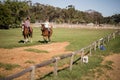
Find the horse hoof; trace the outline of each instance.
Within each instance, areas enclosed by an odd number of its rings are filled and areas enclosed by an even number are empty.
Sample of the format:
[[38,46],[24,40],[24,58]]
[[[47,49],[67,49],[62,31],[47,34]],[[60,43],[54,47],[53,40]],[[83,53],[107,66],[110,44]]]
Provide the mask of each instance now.
[[50,43],[52,42],[47,42]]

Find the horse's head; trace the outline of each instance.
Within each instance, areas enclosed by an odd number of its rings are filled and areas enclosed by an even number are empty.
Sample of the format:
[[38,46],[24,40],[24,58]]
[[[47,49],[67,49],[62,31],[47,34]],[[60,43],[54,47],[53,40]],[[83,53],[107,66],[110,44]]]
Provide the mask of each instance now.
[[28,27],[27,28],[25,24],[22,24],[22,28],[25,29],[29,28]]
[[41,24],[41,30],[42,32],[45,28],[44,24]]

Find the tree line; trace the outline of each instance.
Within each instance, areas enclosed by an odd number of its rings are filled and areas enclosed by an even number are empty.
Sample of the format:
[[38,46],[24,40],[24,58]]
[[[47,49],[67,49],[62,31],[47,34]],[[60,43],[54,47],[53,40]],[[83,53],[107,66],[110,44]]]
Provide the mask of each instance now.
[[32,4],[32,1],[30,0],[26,1],[12,0],[3,0],[5,1],[0,1],[0,27],[1,29],[4,28],[6,29],[19,27],[21,26],[19,26],[24,19],[29,16],[31,20],[32,23],[39,22],[44,22],[46,18],[50,18],[48,19],[52,22],[61,23],[80,24],[80,23],[83,24],[89,23],[100,24],[105,24],[103,23],[110,24],[115,24],[115,25],[119,24],[120,20],[120,14],[116,14],[108,17],[103,17],[101,13],[97,11],[91,10],[91,9],[84,12],[79,10],[76,10],[74,6],[75,5],[69,5],[65,7],[67,8],[60,9],[62,8],[52,6],[50,5],[45,5],[38,3]]

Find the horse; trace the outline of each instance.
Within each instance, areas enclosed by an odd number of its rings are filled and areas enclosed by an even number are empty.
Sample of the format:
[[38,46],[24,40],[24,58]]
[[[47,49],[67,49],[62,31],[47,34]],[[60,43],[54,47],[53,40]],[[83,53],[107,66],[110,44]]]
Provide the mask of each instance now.
[[24,25],[23,26],[23,33],[24,39],[24,43],[28,42],[29,37],[31,39],[30,42],[32,42],[32,38],[33,30],[31,27],[29,28]]
[[41,24],[41,28],[42,34],[44,41],[45,43],[46,41],[46,43],[51,41],[51,38],[49,37],[51,37],[53,32],[52,27],[52,25],[49,29],[48,31],[47,27],[46,29],[44,24]]

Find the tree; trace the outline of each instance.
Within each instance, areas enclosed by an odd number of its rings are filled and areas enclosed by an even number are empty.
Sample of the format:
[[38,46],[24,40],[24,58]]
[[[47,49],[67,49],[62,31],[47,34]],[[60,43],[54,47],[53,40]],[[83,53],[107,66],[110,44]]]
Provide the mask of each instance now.
[[102,21],[103,17],[101,13],[97,11],[93,10],[89,9],[91,10],[87,10],[86,13],[87,18],[89,21],[90,22],[94,23],[99,25]]
[[120,14],[116,14],[108,17],[104,17],[103,22],[103,23],[110,24],[119,25],[120,23]]
[[68,5],[67,9],[68,7],[67,11],[68,19],[68,23],[72,23],[73,18],[74,20],[75,12],[75,7],[72,5]]
[[116,25],[120,23],[120,14],[116,14],[111,17],[114,22],[115,26]]
[[1,5],[0,10],[0,14],[1,18],[0,16],[1,20],[0,23],[0,27],[5,28],[6,28],[7,25],[8,30],[10,26],[12,28],[15,27],[20,27],[16,25],[20,25],[21,22],[24,18],[25,17],[29,15],[29,4],[28,6],[27,2],[21,1],[23,2],[19,2],[18,0],[5,0],[5,1],[0,3],[0,7]]
[[0,4],[0,29],[5,29],[3,28],[8,29],[9,29],[9,25],[12,23],[11,18],[12,20],[11,16],[11,12],[10,9],[6,8],[8,7],[2,4]]

